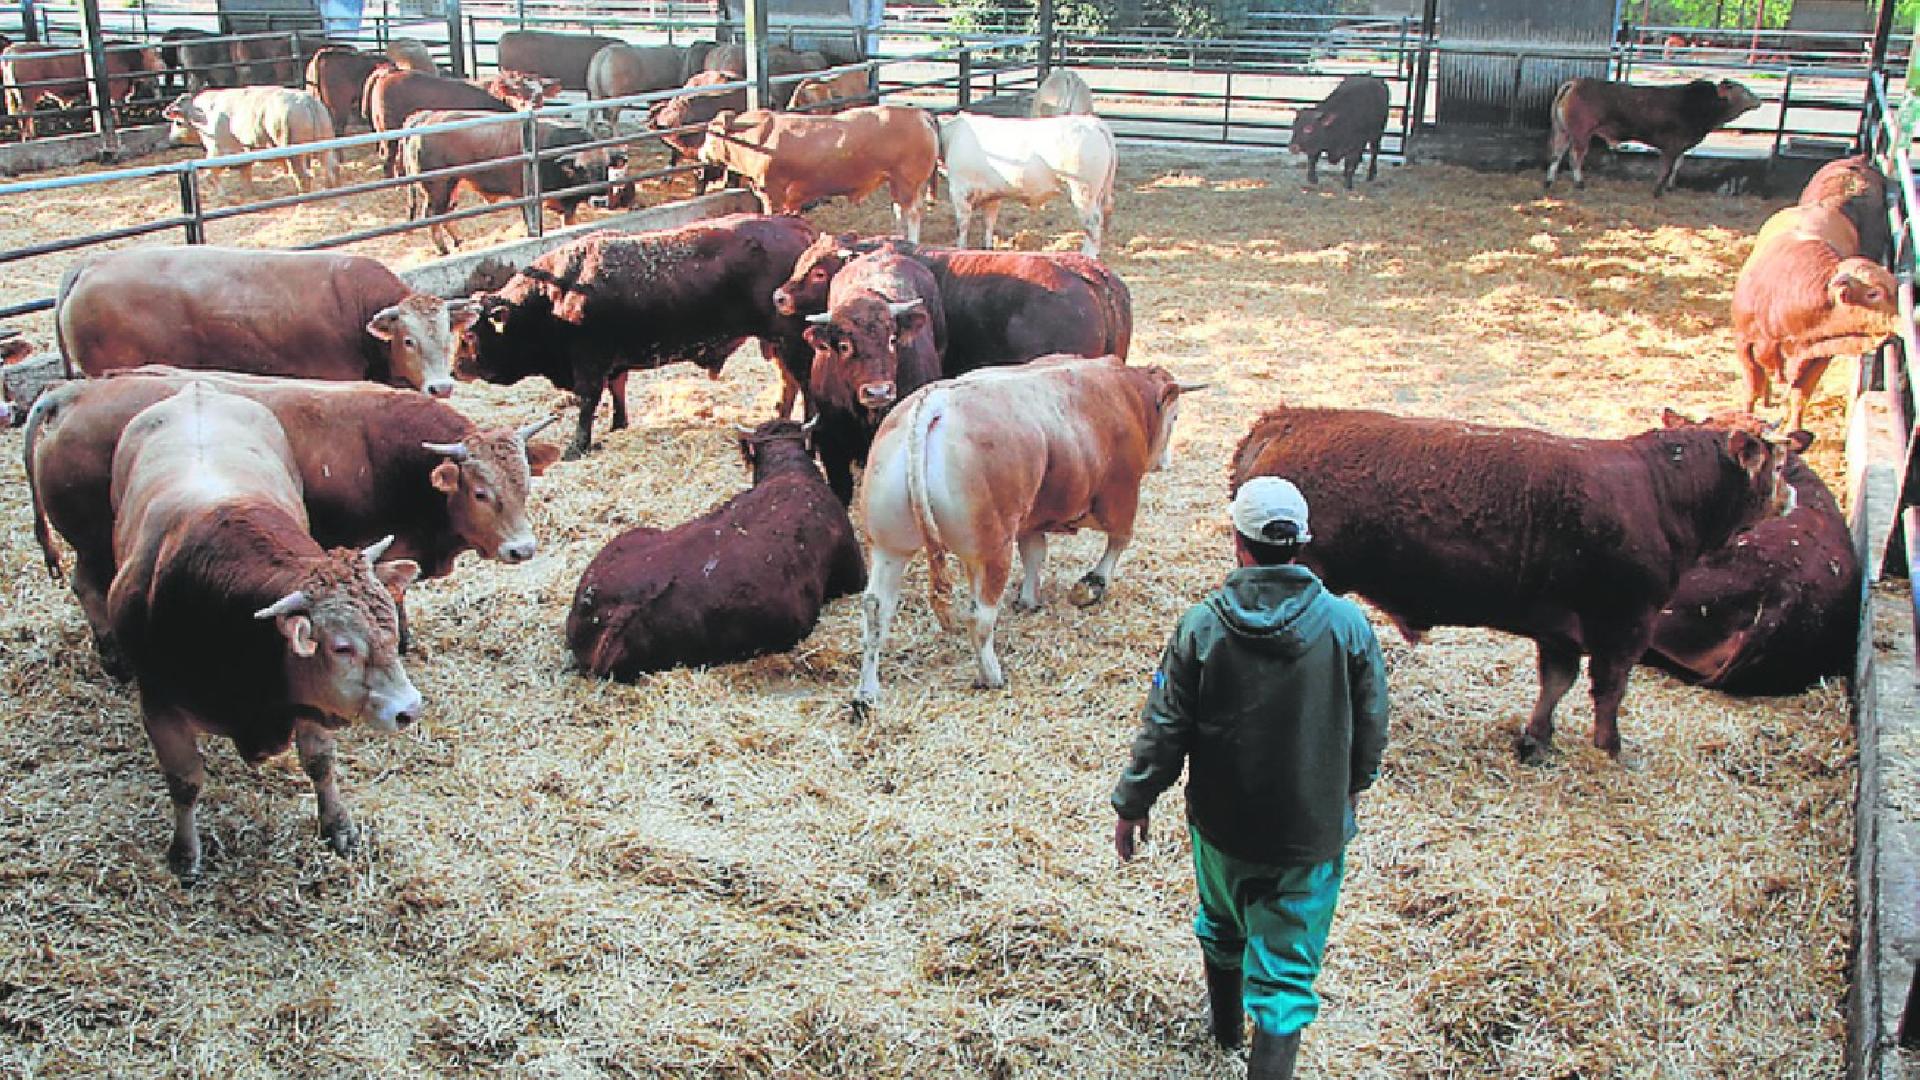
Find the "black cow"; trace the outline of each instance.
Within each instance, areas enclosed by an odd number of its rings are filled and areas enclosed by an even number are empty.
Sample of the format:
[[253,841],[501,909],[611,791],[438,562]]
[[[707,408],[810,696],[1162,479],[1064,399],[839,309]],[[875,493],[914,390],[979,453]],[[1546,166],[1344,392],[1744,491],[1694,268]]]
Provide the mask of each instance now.
[[1332,162],[1344,162],[1345,189],[1353,190],[1355,171],[1370,146],[1372,152],[1367,179],[1376,180],[1379,151],[1390,109],[1390,91],[1385,81],[1375,76],[1357,75],[1346,77],[1321,104],[1298,112],[1289,149],[1308,155],[1307,181],[1317,184],[1317,162],[1323,154]]

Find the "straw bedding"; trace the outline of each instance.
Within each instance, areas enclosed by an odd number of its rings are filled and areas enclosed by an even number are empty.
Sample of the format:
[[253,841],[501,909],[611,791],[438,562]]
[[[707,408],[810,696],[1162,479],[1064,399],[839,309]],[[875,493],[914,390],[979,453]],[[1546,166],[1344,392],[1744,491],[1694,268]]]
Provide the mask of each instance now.
[[[410,596],[427,720],[405,736],[344,738],[342,786],[366,839],[350,862],[317,844],[309,786],[290,756],[250,772],[224,745],[208,744],[209,881],[183,891],[165,871],[166,799],[130,693],[102,676],[68,591],[38,571],[13,432],[0,441],[0,688],[8,718],[0,743],[0,1071],[10,1074],[1029,1077],[1235,1076],[1206,1036],[1179,794],[1161,801],[1143,858],[1116,866],[1106,801],[1166,631],[1227,568],[1226,455],[1258,410],[1283,398],[1620,436],[1655,424],[1662,405],[1704,414],[1735,394],[1727,311],[1732,279],[1766,203],[1681,192],[1654,204],[1639,185],[1598,179],[1584,196],[1542,199],[1537,177],[1394,168],[1357,194],[1303,190],[1292,160],[1127,147],[1110,258],[1136,295],[1136,358],[1214,385],[1184,404],[1173,469],[1147,478],[1141,532],[1106,603],[1085,612],[1064,603],[1065,588],[1099,553],[1094,533],[1055,543],[1045,612],[1002,617],[1000,646],[1011,689],[973,692],[967,647],[933,627],[917,568],[883,668],[885,706],[862,725],[845,712],[859,657],[857,602],[840,601],[794,654],[617,686],[568,674],[561,625],[578,573],[619,529],[685,521],[746,483],[728,432],[770,413],[779,384],[751,347],[714,382],[683,366],[633,379],[634,427],[535,483],[542,554],[521,568],[473,562]],[[1394,698],[1385,777],[1364,803],[1302,1075],[1360,1077],[1833,1076],[1842,1048],[1853,749],[1841,685],[1776,700],[1737,700],[1636,671],[1623,715],[1624,767],[1586,747],[1585,679],[1561,709],[1561,754],[1538,768],[1515,764],[1509,746],[1534,693],[1531,647],[1487,631],[1443,630],[1411,650],[1382,625]],[[564,400],[533,380],[511,388],[463,386],[455,402],[486,422],[525,422]],[[1069,211],[1006,214],[1019,247],[1077,248]],[[1838,476],[1839,400],[1830,392],[1810,410],[1818,468]],[[891,215],[879,200],[815,211],[823,226],[880,229]],[[4,241],[49,228],[51,206],[23,209]],[[97,224],[152,206],[100,203]],[[952,235],[943,210],[928,239]]]

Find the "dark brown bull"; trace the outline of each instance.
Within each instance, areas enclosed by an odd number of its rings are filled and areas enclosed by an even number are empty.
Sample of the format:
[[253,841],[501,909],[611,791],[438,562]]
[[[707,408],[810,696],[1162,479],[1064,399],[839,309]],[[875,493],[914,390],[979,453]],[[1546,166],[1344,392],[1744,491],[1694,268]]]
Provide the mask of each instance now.
[[[39,43],[22,42],[9,45],[0,54],[0,82],[4,83],[5,109],[18,120],[24,140],[37,137],[33,114],[47,98],[69,108],[88,102],[85,55],[78,50]],[[164,71],[156,49],[109,41],[106,50],[109,101],[124,104],[144,89],[150,94],[157,88],[157,81],[140,77]]]
[[814,439],[830,488],[842,503],[851,504],[853,488],[852,466],[865,464],[875,431],[896,402],[941,376],[946,329],[939,288],[927,267],[907,256],[884,250],[854,258],[834,277],[827,311],[809,316],[804,340],[815,349],[810,372],[810,402],[816,411]]
[[337,854],[349,854],[356,839],[334,777],[334,730],[358,719],[386,733],[410,726],[422,703],[399,658],[396,601],[419,571],[407,560],[380,561],[389,543],[328,552],[309,535],[291,451],[278,422],[261,405],[194,382],[129,422],[113,459],[114,555],[118,566],[107,601],[112,627],[132,660],[144,725],[164,775],[175,817],[168,864],[184,881],[194,881],[202,868],[194,811],[206,777],[195,737],[202,732],[228,737],[245,761],[255,764],[294,745],[317,796],[321,836]]
[[[957,250],[915,245],[892,239],[862,239],[852,234],[821,235],[801,254],[788,281],[774,295],[775,306],[783,315],[810,316],[827,310],[831,285],[840,269],[854,256],[885,248],[916,259],[932,273],[943,302],[942,374],[952,376],[983,367],[1014,364],[1051,354],[1128,357],[1132,326],[1130,293],[1124,283],[1097,259],[1079,254]],[[802,365],[788,369],[789,391],[782,403],[782,416],[790,409],[793,388],[808,385],[811,349],[796,357]]]
[[[363,108],[374,131],[394,131],[404,126],[407,119],[416,113],[429,110],[467,110],[489,112],[511,112],[512,106],[473,84],[460,80],[389,67],[375,69],[363,88]],[[399,156],[398,141],[382,143],[383,173],[390,177],[396,174]]]
[[482,315],[471,331],[472,354],[463,361],[462,373],[505,385],[536,374],[579,395],[581,407],[576,434],[566,453],[570,459],[587,452],[598,402],[609,387],[613,390],[613,428],[625,428],[624,373],[688,361],[717,376],[729,355],[750,336],[764,342],[786,335],[799,336],[798,320],[775,312],[771,294],[816,234],[803,219],[740,214],[655,232],[590,234],[538,257],[499,290],[472,298]]
[[490,94],[519,111],[538,109],[563,92],[563,86],[559,80],[528,72],[504,70],[497,73],[485,83],[483,88]]
[[1637,86],[1589,78],[1570,79],[1558,89],[1551,107],[1550,163],[1544,186],[1551,187],[1563,157],[1569,157],[1576,188],[1584,188],[1583,167],[1592,140],[1599,137],[1611,147],[1623,141],[1643,142],[1661,153],[1661,171],[1654,188],[1655,197],[1670,188],[1681,157],[1713,131],[1761,104],[1758,97],[1738,82],[1695,80],[1683,86]]
[[[746,109],[747,93],[743,86],[729,90],[698,91],[658,102],[649,109],[648,127],[662,133],[661,139],[669,148],[674,163],[697,159],[706,137],[706,126],[723,112],[737,112]],[[728,73],[707,71],[694,75],[685,83],[688,88],[711,86],[737,81],[737,77]],[[707,183],[704,169],[697,181],[697,191],[704,192]]]
[[482,431],[449,406],[417,394],[364,384],[312,382],[150,367],[61,385],[46,394],[31,412],[22,447],[36,534],[50,574],[58,579],[62,568],[52,532],[57,531],[74,553],[73,587],[111,671],[120,667],[105,615],[105,594],[115,568],[112,546],[114,519],[109,493],[113,452],[123,430],[138,412],[196,380],[266,405],[286,431],[294,451],[313,532],[323,543],[356,546],[393,535],[395,556],[417,560],[428,578],[448,576],[464,551],[513,565],[533,558],[538,546],[527,512],[530,482],[557,458],[557,446],[529,442],[537,426]]
[[[1852,673],[1861,593],[1860,569],[1846,518],[1825,483],[1797,456],[1813,442],[1811,434],[1801,431],[1787,436],[1791,449],[1782,474],[1795,493],[1795,508],[1784,517],[1766,518],[1725,545],[1708,552],[1687,571],[1658,618],[1647,660],[1701,686],[1734,693],[1798,693],[1820,678]],[[1697,427],[1762,434],[1764,425],[1749,414],[1727,413],[1697,424],[1668,409],[1662,418],[1668,428]]]
[[511,30],[500,35],[497,50],[497,62],[500,69],[530,72],[560,80],[566,90],[587,90],[587,73],[593,56],[607,46],[626,44],[621,39],[604,36],[521,30]]
[[1381,144],[1390,109],[1390,93],[1386,81],[1374,76],[1347,76],[1320,105],[1303,109],[1297,114],[1289,149],[1308,155],[1307,182],[1317,184],[1317,162],[1323,154],[1332,162],[1342,162],[1346,190],[1353,190],[1355,173],[1362,158],[1371,149],[1367,180],[1375,181]]
[[329,46],[319,50],[309,59],[305,75],[306,89],[327,107],[336,136],[347,134],[350,124],[367,124],[361,98],[367,81],[374,71],[386,62],[383,56],[341,46]]
[[1801,206],[1829,206],[1840,211],[1855,228],[1858,240],[1858,254],[1876,262],[1885,262],[1891,242],[1886,203],[1886,177],[1863,156],[1854,156],[1830,162],[1820,168],[1803,188],[1799,202]]
[[1259,418],[1234,453],[1232,488],[1259,474],[1285,477],[1297,484],[1313,508],[1312,539],[1302,557],[1334,593],[1358,592],[1391,618],[1411,642],[1437,625],[1481,626],[1525,636],[1536,642],[1541,690],[1518,750],[1528,760],[1550,747],[1555,707],[1576,678],[1582,654],[1590,656],[1595,745],[1617,756],[1621,746],[1616,719],[1630,671],[1651,643],[1656,621],[1688,567],[1756,521],[1791,510],[1793,494],[1781,475],[1786,452],[1744,431],[1655,430],[1622,440],[1572,439],[1528,429],[1400,417],[1370,411],[1278,407]]
[[669,530],[639,527],[617,537],[592,560],[580,581],[567,622],[567,641],[582,671],[623,680],[671,667],[726,663],[791,649],[811,633],[826,602],[858,591],[865,583],[864,562],[845,509],[827,489],[807,450],[801,425],[776,419],[741,437],[741,451],[752,471],[752,486],[707,514]]
[[[440,216],[453,208],[459,191],[471,191],[490,203],[525,195],[525,166],[521,160],[523,129],[520,124],[498,123],[479,128],[411,135],[401,141],[402,174],[417,177],[447,168],[507,159],[495,168],[446,176],[428,176],[409,189],[408,220]],[[558,192],[606,181],[613,169],[624,169],[627,160],[623,149],[597,147],[542,157],[537,166],[540,191]],[[536,120],[540,148],[555,151],[594,142],[593,135],[578,125]],[[560,215],[565,225],[574,225],[578,208],[594,194],[589,190],[545,197],[542,205]],[[484,117],[480,112],[428,110],[409,117],[406,128]],[[437,250],[444,254],[460,242],[451,222],[434,222],[428,231]]]

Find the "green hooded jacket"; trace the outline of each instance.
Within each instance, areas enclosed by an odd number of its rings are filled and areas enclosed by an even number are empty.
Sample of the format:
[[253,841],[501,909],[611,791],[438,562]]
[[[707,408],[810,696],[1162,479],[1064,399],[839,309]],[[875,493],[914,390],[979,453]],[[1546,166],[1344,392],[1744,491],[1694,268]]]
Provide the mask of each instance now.
[[1300,565],[1238,568],[1213,595],[1189,609],[1170,638],[1147,700],[1129,766],[1114,791],[1111,802],[1122,819],[1139,820],[1188,765],[1188,819],[1207,841],[1235,858],[1276,865],[1309,865],[1331,860],[1354,831],[1349,796],[1369,787],[1377,775],[1387,738],[1387,694],[1383,659],[1371,626],[1355,603],[1329,594],[1314,574]]

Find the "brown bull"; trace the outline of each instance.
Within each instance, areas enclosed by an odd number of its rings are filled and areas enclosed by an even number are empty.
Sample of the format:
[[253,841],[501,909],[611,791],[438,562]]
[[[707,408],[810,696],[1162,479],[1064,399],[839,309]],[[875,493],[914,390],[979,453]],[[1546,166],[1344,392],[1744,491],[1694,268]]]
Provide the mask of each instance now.
[[939,161],[939,139],[930,117],[919,108],[883,105],[851,109],[836,115],[808,116],[753,110],[737,115],[722,113],[710,122],[700,160],[746,177],[768,213],[795,213],[826,198],[844,196],[856,204],[885,184],[894,207],[896,224],[910,241],[918,239],[924,206],[923,198]]

